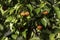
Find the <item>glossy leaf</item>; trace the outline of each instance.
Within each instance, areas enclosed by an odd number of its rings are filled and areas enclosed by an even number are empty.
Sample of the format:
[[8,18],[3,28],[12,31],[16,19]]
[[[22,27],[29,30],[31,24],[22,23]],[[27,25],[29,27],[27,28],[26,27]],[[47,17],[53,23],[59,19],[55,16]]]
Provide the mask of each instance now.
[[41,19],[41,23],[46,27],[49,21],[46,17],[45,17]]

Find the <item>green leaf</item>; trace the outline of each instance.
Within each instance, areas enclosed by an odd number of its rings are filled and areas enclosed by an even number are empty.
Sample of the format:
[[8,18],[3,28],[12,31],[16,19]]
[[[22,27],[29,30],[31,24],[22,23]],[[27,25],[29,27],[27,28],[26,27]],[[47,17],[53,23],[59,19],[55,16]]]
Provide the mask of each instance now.
[[0,6],[0,10],[3,16],[4,12],[1,5]]
[[25,26],[26,24],[26,22],[22,24]]
[[31,13],[33,9],[34,9],[31,4],[29,4],[26,6],[30,9]]
[[10,37],[14,38],[12,39],[16,39],[18,35],[14,34]]
[[55,37],[54,39],[55,35],[56,34],[50,34],[49,36],[49,40],[55,40]]
[[17,3],[14,7],[15,10],[18,10],[21,6],[22,8],[22,4]]
[[9,18],[8,16],[5,22],[9,22],[13,20],[13,17],[10,16]]
[[11,22],[16,23],[17,21],[15,17],[11,16],[7,17],[8,18],[4,21],[7,22]]
[[55,35],[56,34],[60,32],[60,29],[56,28],[58,29],[55,29],[54,33],[55,31]]
[[60,0],[59,2],[56,3],[59,4],[60,4]]
[[2,37],[2,39],[0,40],[9,40],[8,37]]
[[43,12],[45,10],[47,10],[49,12],[51,8],[47,7],[49,6],[44,6]]
[[8,37],[6,37],[5,40],[8,40]]
[[14,11],[16,9],[12,8],[8,11],[10,11],[10,16]]
[[8,0],[9,5],[10,3],[10,2],[13,0]]
[[34,37],[29,40],[40,40],[39,37]]
[[27,16],[27,20],[30,20],[31,16]]
[[58,33],[57,38],[60,38],[60,33]]
[[59,19],[60,19],[60,11],[57,11],[56,14]]
[[35,12],[38,14],[41,10],[42,9],[39,8],[35,9]]
[[60,20],[60,11],[59,7],[55,6],[53,6],[56,13],[58,19],[59,18]]
[[41,23],[46,27],[48,23],[48,19],[45,17],[41,19]]
[[10,23],[10,28],[11,32],[15,31],[13,24],[14,23]]
[[22,36],[25,38],[26,38],[26,34],[27,28],[26,30],[22,32]]
[[43,2],[40,4],[40,8],[42,8],[47,4]]
[[0,30],[3,30],[4,29],[3,25],[0,24]]
[[14,33],[18,35],[19,35],[19,31],[18,30]]

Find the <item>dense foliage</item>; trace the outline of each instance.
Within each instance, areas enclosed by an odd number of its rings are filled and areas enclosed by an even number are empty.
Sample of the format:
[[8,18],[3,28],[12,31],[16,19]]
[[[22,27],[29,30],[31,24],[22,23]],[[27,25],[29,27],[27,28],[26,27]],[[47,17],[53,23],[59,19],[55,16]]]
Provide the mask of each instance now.
[[60,1],[58,0],[0,0],[0,40],[60,40]]

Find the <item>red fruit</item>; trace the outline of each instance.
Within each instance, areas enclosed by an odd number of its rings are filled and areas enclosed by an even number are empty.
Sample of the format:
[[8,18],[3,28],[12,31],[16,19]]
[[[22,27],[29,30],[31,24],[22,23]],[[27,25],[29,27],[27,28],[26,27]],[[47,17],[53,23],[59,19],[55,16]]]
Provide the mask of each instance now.
[[42,30],[42,26],[40,25],[38,25],[37,28],[38,30]]

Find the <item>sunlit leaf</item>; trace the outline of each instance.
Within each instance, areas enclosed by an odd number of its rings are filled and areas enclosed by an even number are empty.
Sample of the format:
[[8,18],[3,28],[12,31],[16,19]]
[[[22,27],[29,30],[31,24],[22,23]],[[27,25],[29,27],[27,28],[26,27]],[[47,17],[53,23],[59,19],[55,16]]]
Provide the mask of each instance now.
[[42,9],[39,8],[35,9],[35,12],[38,14],[41,10]]
[[3,25],[0,24],[0,30],[3,30],[4,29]]
[[41,23],[46,27],[49,21],[47,21],[49,20],[45,17],[41,19]]
[[17,37],[16,33],[15,35],[14,33],[11,37],[15,40]]
[[26,34],[27,28],[26,30],[22,32],[22,36],[25,38],[26,38]]
[[49,36],[49,40],[55,40],[55,37],[54,39],[55,35],[56,34],[50,34]]
[[59,7],[55,6],[53,6],[55,11],[58,18],[60,19],[60,11]]

